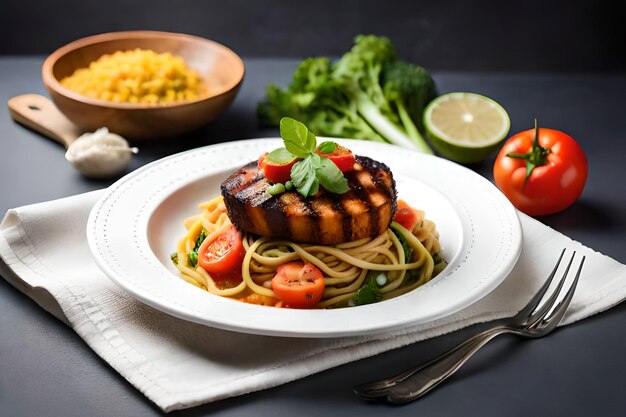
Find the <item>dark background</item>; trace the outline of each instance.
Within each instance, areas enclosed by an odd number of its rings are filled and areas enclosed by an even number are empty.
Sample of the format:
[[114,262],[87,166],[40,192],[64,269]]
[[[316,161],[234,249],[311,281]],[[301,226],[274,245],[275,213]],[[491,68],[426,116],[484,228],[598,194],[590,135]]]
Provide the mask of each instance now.
[[593,71],[622,72],[626,70],[626,15],[621,1],[496,1],[492,0],[398,1],[316,0],[312,1],[280,0],[256,1],[234,0],[111,0],[99,1],[77,0],[0,0],[0,54],[47,54],[66,43],[88,35],[111,31],[148,29],[190,33],[213,39],[225,44],[244,57],[287,57],[300,58],[316,55],[338,56],[350,47],[354,34],[372,33],[389,36],[396,46],[400,56],[434,71],[495,71],[582,72]]

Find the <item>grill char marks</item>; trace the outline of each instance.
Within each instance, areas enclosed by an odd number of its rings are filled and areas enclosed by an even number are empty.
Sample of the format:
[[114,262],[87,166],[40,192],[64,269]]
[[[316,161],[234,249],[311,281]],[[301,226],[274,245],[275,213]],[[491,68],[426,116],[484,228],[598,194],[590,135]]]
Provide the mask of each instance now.
[[376,188],[376,184],[368,171],[355,171],[354,177],[356,183],[360,184],[354,186],[351,190],[359,200],[367,203],[368,211],[369,223],[368,227],[375,231],[379,226],[379,218],[376,201],[377,201],[377,197],[373,193],[377,192],[375,189],[373,192],[373,188]]
[[255,230],[255,233],[266,235],[272,232],[268,221],[265,210],[261,207],[266,201],[271,200],[271,196],[264,192],[268,185],[263,176],[258,170],[257,163],[253,161],[247,164],[235,172],[225,181],[221,185],[221,192],[224,197],[229,217],[233,223],[241,230]]
[[256,161],[249,163],[232,174],[220,187],[230,219],[239,229],[263,236],[283,238],[296,241],[323,244],[334,244],[377,236],[388,228],[396,209],[396,195],[395,182],[389,169],[386,165],[363,156],[357,156],[355,169],[345,174],[350,188],[348,192],[340,195],[327,192],[321,188],[319,193],[312,197],[305,198],[294,192],[286,192],[278,196],[271,196],[264,191],[269,184],[258,170]]

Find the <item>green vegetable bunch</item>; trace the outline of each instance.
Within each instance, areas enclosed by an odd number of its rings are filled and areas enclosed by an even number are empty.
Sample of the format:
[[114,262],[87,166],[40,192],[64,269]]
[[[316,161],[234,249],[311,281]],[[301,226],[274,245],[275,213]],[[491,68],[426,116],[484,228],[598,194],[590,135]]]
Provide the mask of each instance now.
[[282,117],[287,116],[300,120],[319,135],[337,137],[356,138],[390,143],[428,153],[433,153],[419,131],[423,111],[427,103],[437,95],[435,84],[429,73],[423,68],[398,60],[393,45],[389,39],[372,35],[360,35],[355,38],[355,45],[335,63],[324,57],[308,58],[301,63],[293,75],[293,80],[284,90],[272,84],[268,86],[266,99],[259,104],[257,110],[261,123],[268,125],[278,125]]

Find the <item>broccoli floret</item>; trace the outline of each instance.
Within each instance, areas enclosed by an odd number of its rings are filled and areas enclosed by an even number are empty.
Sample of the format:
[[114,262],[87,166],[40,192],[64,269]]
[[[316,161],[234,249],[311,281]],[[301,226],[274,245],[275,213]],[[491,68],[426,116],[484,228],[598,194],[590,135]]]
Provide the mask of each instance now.
[[364,139],[391,143],[429,153],[433,153],[419,133],[418,128],[425,105],[436,93],[434,82],[425,69],[398,61],[393,45],[389,39],[372,35],[360,35],[355,38],[355,44],[339,61],[333,64],[326,58],[310,58],[303,61],[295,71],[292,82],[283,90],[273,85],[268,86],[267,97],[257,108],[261,123],[277,126],[282,117],[287,116],[297,119],[308,125],[318,135]]
[[384,95],[394,108],[399,116],[404,128],[410,137],[419,141],[423,139],[418,129],[422,123],[422,115],[426,104],[437,96],[437,91],[434,81],[431,76],[424,68],[401,61],[396,61],[386,65],[383,71],[381,78],[383,86]]

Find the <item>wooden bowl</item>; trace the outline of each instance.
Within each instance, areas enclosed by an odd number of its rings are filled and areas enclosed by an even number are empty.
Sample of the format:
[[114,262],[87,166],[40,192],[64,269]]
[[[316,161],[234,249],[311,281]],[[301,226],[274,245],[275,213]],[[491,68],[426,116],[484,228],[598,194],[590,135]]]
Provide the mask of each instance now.
[[[191,35],[151,31],[131,31],[101,34],[81,39],[59,48],[45,60],[42,70],[43,81],[56,105],[64,115],[84,131],[93,131],[104,126],[130,140],[150,139],[174,136],[200,127],[215,119],[227,109],[232,102],[241,84],[244,74],[244,64],[240,57],[228,48],[216,42]],[[153,50],[158,53],[170,52],[183,57],[188,67],[197,71],[209,93],[194,100],[155,105],[128,103],[117,103],[88,97],[63,87],[58,80],[73,74],[76,69],[85,67],[105,54],[121,51],[132,50],[137,48]]]

